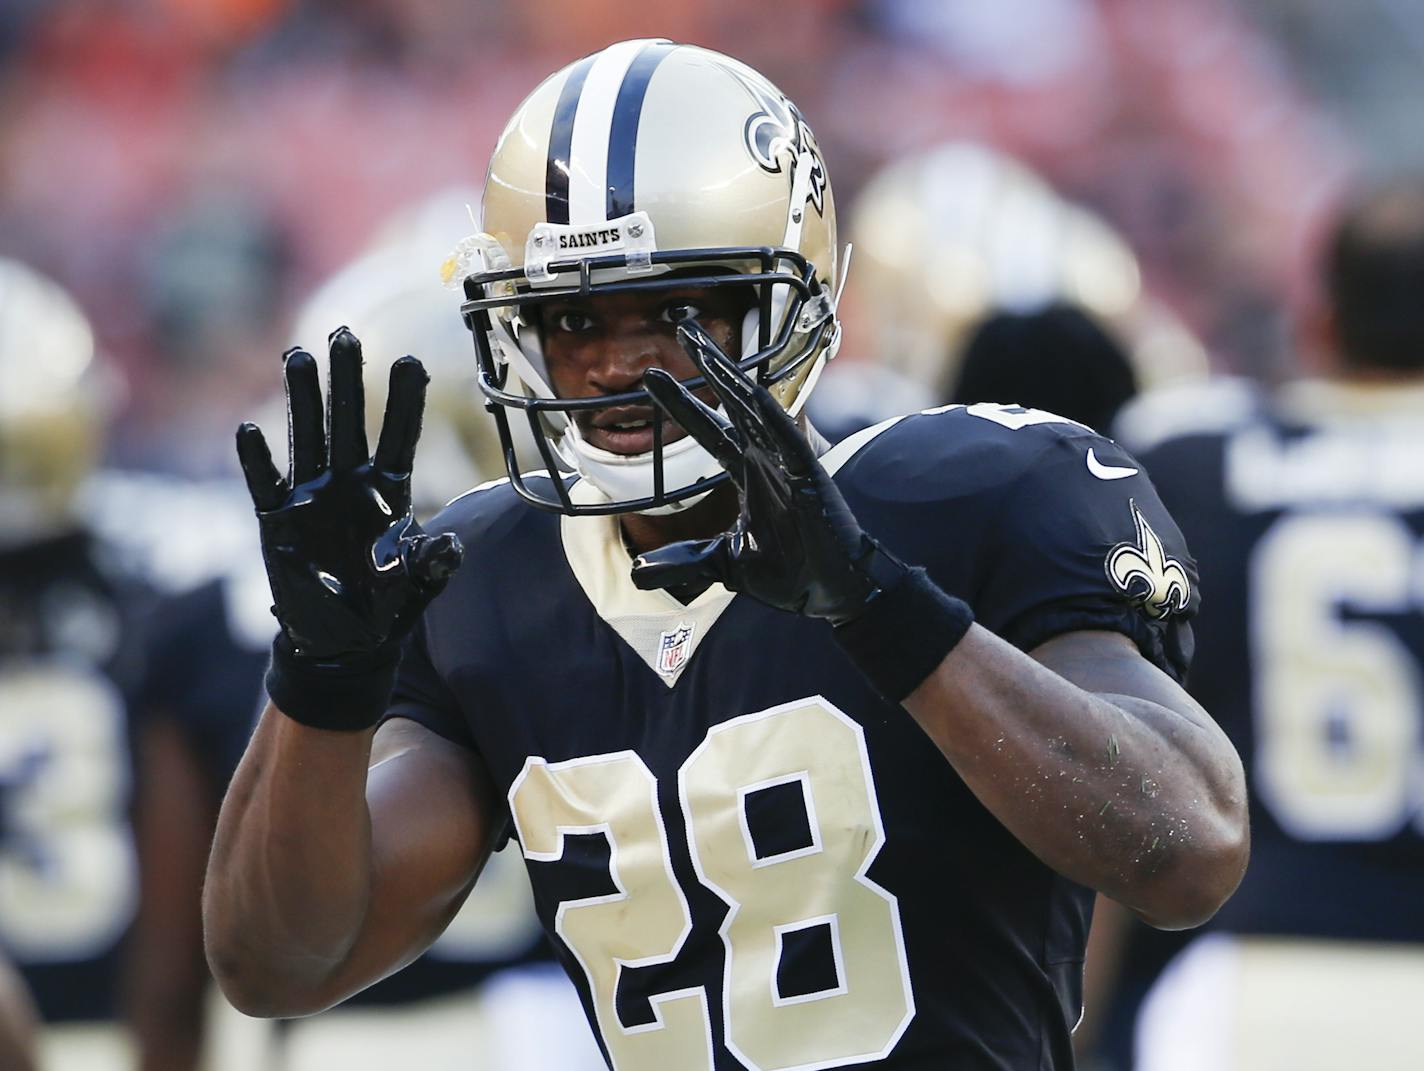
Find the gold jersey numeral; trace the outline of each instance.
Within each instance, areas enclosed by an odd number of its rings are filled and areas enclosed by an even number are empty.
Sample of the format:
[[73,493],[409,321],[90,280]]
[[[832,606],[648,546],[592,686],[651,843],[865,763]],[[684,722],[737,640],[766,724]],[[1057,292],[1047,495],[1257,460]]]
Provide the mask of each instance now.
[[673,876],[666,832],[656,797],[656,781],[641,758],[631,750],[552,764],[530,758],[509,791],[513,817],[526,858],[548,862],[562,858],[564,835],[605,834],[610,850],[610,876],[618,892],[560,903],[554,929],[581,965],[591,991],[597,1026],[616,1071],[675,1068],[701,1071],[712,1068],[710,1029],[705,991],[701,988],[653,996],[654,1023],[623,1026],[614,1003],[622,969],[672,962],[692,929],[687,899]]
[[1424,812],[1424,793],[1418,778],[1421,750],[1421,670],[1416,656],[1389,626],[1370,616],[1418,613],[1424,605],[1424,549],[1399,517],[1376,511],[1334,511],[1284,516],[1261,539],[1252,558],[1251,646],[1255,691],[1255,774],[1259,793],[1282,828],[1304,840],[1372,840],[1393,837]]
[[132,917],[137,897],[137,869],[128,818],[129,781],[124,706],[112,683],[95,672],[56,662],[0,667],[0,788],[6,789],[0,834],[0,944],[25,963],[69,962],[99,955],[119,938]]
[[[836,1067],[880,1058],[891,1050],[915,1013],[896,898],[866,876],[885,839],[862,728],[819,696],[736,718],[714,727],[679,770],[678,785],[690,852],[699,880],[730,906],[720,932],[725,947],[722,1016],[728,1046],[744,1064],[763,1071]],[[548,861],[562,858],[564,834],[602,833],[608,838],[614,894],[563,902],[554,926],[582,967],[592,993],[597,1025],[616,1071],[712,1067],[712,1046],[706,989],[698,987],[653,995],[654,1022],[625,1027],[615,1007],[621,968],[672,962],[692,929],[687,900],[674,875],[654,777],[636,753],[627,751],[552,764],[532,757],[509,792],[515,823],[527,858]],[[746,797],[761,788],[799,783],[810,842],[775,855],[760,856],[747,821]],[[776,983],[785,935],[812,926],[825,927],[835,966],[835,982],[816,992],[783,994]]]

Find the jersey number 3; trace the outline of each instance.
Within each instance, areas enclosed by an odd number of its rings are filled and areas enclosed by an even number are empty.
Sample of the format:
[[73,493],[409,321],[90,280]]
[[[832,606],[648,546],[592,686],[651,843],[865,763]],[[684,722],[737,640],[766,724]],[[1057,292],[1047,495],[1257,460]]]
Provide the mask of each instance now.
[[120,937],[136,901],[136,865],[125,815],[129,785],[122,700],[109,680],[89,671],[59,663],[0,668],[0,945],[24,963],[68,962],[98,956]]
[[[725,948],[722,1015],[728,1048],[750,1069],[810,1071],[879,1059],[892,1049],[914,1014],[897,899],[865,876],[885,840],[861,726],[817,696],[716,724],[679,769],[678,786],[691,858],[699,881],[730,906],[719,932]],[[701,986],[653,995],[653,1022],[625,1027],[617,1009],[617,990],[622,969],[673,962],[693,928],[686,896],[674,875],[655,779],[637,753],[625,751],[553,763],[532,757],[509,791],[513,818],[527,858],[545,861],[561,859],[565,834],[604,834],[608,840],[613,894],[561,902],[554,926],[585,972],[600,1033],[615,1071],[710,1071],[714,1062],[706,989]],[[779,854],[759,855],[748,821],[747,798],[760,790],[799,783],[812,843]],[[782,995],[777,980],[785,935],[819,926],[829,933],[837,983],[817,992]]]

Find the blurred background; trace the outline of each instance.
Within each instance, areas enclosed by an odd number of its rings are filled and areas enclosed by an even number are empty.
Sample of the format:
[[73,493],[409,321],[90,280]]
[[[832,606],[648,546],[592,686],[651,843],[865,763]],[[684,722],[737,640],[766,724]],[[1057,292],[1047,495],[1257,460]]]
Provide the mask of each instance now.
[[666,36],[729,51],[762,70],[802,106],[822,142],[844,214],[869,175],[892,157],[954,137],[985,141],[1017,156],[1120,231],[1140,259],[1145,284],[1203,340],[1218,368],[1269,371],[1284,354],[1282,309],[1301,296],[1311,242],[1351,173],[1418,163],[1424,151],[1412,108],[1424,83],[1424,12],[1403,0],[1161,0],[1027,0],[1008,6],[984,0],[813,0],[647,5],[607,0],[442,3],[435,0],[6,0],[0,25],[0,249],[56,278],[75,295],[126,385],[107,454],[120,465],[232,472],[227,431],[267,390],[294,311],[316,284],[363,248],[393,211],[450,184],[478,185],[502,122],[538,80],[572,59],[625,36]]
[[[1317,299],[1315,257],[1343,194],[1363,179],[1424,167],[1424,7],[1406,0],[0,0],[0,257],[27,265],[69,292],[76,307],[45,313],[79,325],[67,338],[82,368],[56,412],[77,413],[72,508],[112,551],[122,577],[103,594],[146,624],[129,634],[120,629],[96,663],[115,681],[129,719],[93,738],[34,743],[52,718],[22,731],[21,690],[0,705],[0,946],[29,970],[41,1019],[41,1066],[60,1070],[378,1065],[432,1037],[443,999],[470,1021],[465,994],[500,966],[542,977],[526,908],[509,892],[498,934],[472,937],[446,961],[465,963],[322,1035],[318,1021],[275,1030],[239,1020],[204,995],[196,897],[211,816],[254,709],[269,626],[255,532],[237,477],[231,434],[242,418],[281,427],[273,399],[283,349],[316,346],[343,321],[366,340],[368,367],[411,351],[448,371],[436,375],[473,412],[473,349],[382,304],[403,288],[437,295],[440,260],[466,232],[466,209],[507,115],[546,74],[621,37],[664,36],[727,51],[763,71],[800,105],[822,144],[841,212],[842,235],[858,243],[844,314],[847,344],[817,398],[832,432],[947,398],[958,361],[991,311],[1018,316],[1067,301],[1121,327],[1141,387],[1213,372],[1274,384],[1311,359],[1301,325]],[[128,748],[108,789],[89,803],[113,832],[107,864],[79,867],[101,905],[88,939],[46,952],[37,933],[66,929],[44,883],[25,885],[11,870],[35,860],[45,820],[74,824],[69,789],[34,790],[47,765],[33,757],[80,746],[89,764],[72,776],[92,786],[98,748]],[[18,409],[36,343],[13,327],[22,311],[20,284],[0,290],[0,421]],[[185,646],[212,624],[219,650],[246,651],[243,684],[228,688],[222,725]],[[452,460],[427,504],[496,474],[480,432],[452,417]],[[519,1066],[472,1055],[497,1051],[495,1033],[463,1034],[430,1067]],[[556,987],[479,1013],[510,1028],[571,997]],[[63,969],[85,958],[109,959],[93,990],[64,981]],[[1124,1030],[1089,1055],[1102,1068],[1127,1068]],[[586,1049],[539,1066],[594,1066]],[[34,511],[0,512],[19,533]],[[118,632],[142,649],[120,658]]]

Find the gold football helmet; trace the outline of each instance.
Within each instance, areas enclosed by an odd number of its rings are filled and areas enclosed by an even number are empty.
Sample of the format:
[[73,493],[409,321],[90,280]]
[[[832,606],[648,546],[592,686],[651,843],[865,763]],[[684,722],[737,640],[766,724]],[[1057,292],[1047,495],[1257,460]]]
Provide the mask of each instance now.
[[[567,513],[666,512],[687,506],[726,474],[690,436],[663,446],[663,415],[655,409],[652,451],[630,458],[586,443],[570,415],[575,410],[653,403],[643,391],[575,400],[559,399],[551,389],[532,306],[574,294],[734,285],[756,287],[757,300],[742,327],[742,361],[791,413],[798,412],[820,369],[838,346],[834,205],[825,166],[812,133],[795,105],[753,69],[717,52],[660,39],[616,43],[551,75],[519,106],[496,145],[483,198],[483,232],[465,241],[447,265],[448,278],[465,289],[463,310],[477,343],[480,388],[492,405],[514,488],[533,504]],[[510,428],[521,421],[530,428],[548,480],[532,483],[518,472]],[[603,494],[596,502],[572,502],[562,476],[571,469]]]
[[313,353],[325,380],[330,332],[345,324],[361,340],[368,370],[365,379],[367,428],[379,428],[384,412],[390,362],[408,352],[420,358],[430,375],[419,455],[413,477],[412,496],[416,514],[424,519],[457,495],[504,472],[500,444],[476,386],[469,334],[440,279],[439,264],[456,239],[470,230],[470,206],[476,203],[480,192],[472,188],[449,188],[399,212],[381,228],[370,246],[316,289],[300,308],[288,341]]
[[1115,231],[1093,213],[1063,200],[1043,179],[1015,159],[974,142],[953,142],[894,161],[870,179],[852,209],[851,235],[856,254],[848,298],[871,335],[864,342],[871,355],[943,396],[955,379],[962,350],[973,327],[993,312],[1030,312],[1059,302],[1083,310],[1115,334],[1127,347],[1139,386],[1206,373],[1206,354],[1186,329],[1144,293],[1136,257]]
[[0,258],[0,382],[6,384],[0,394],[0,548],[26,544],[63,531],[78,523],[73,510],[76,490],[98,461],[106,412],[104,385],[96,360],[95,342],[90,323],[71,296],[59,285],[18,261]]

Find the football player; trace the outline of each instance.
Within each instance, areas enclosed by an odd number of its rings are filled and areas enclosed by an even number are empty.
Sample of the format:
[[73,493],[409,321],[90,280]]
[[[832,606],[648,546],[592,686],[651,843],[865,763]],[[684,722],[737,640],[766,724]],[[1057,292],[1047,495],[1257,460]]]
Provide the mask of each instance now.
[[1119,342],[1085,310],[1070,304],[1054,304],[1028,312],[997,312],[984,318],[970,333],[949,400],[966,404],[989,399],[1014,402],[1067,417],[1105,433],[1119,410],[1138,390],[1131,360]]
[[[984,320],[997,316],[1026,318],[1026,325],[1067,330],[1069,325],[1031,319],[1063,305],[1079,311],[1126,353],[1134,382],[1144,388],[1206,373],[1206,353],[1188,331],[1144,288],[1137,258],[1119,234],[1096,214],[1063,198],[1049,183],[1022,162],[989,146],[956,140],[896,159],[871,176],[851,207],[850,227],[855,267],[846,277],[846,305],[865,314],[846,330],[857,353],[924,385],[936,402],[952,399]],[[1118,375],[1102,380],[1103,393],[1121,392]],[[834,369],[827,380],[858,365]],[[1048,365],[1053,353],[1036,357]]]
[[1325,258],[1318,376],[1293,381],[1265,399],[1218,385],[1209,397],[1145,398],[1126,412],[1124,424],[1212,579],[1191,685],[1241,749],[1255,801],[1253,867],[1232,902],[1160,979],[1139,1020],[1137,1066],[1143,1071],[1210,1067],[1219,1071],[1424,1066],[1424,1039],[1415,1022],[1424,991],[1424,783],[1420,779],[1424,674],[1424,302],[1424,185],[1397,185],[1366,195],[1343,214]]
[[493,154],[478,234],[452,260],[497,426],[530,428],[545,467],[458,498],[423,530],[408,513],[424,372],[414,358],[395,362],[384,423],[372,457],[363,433],[359,342],[345,329],[331,336],[327,428],[313,358],[295,351],[285,361],[293,460],[282,476],[253,424],[238,431],[281,626],[267,683],[271,699],[223,806],[206,884],[207,953],[227,995],[251,1015],[300,1015],[334,1004],[419,953],[458,908],[492,848],[514,835],[527,861],[541,918],[579,991],[610,1066],[621,1069],[879,1067],[1068,1068],[1092,889],[1103,889],[1160,926],[1194,926],[1213,914],[1240,878],[1247,853],[1243,778],[1233,749],[1176,681],[1188,662],[1196,573],[1174,525],[1132,458],[1081,426],[1020,407],[951,407],[884,423],[823,454],[797,415],[838,339],[834,205],[824,161],[801,112],[757,72],[716,52],[656,40],[615,44],[552,75],[517,110]]
[[32,993],[43,1027],[38,1039],[47,1060],[60,1067],[81,1051],[113,1064],[122,1059],[124,1041],[117,1027],[120,945],[138,901],[135,850],[128,815],[132,770],[129,701],[140,663],[134,625],[142,595],[130,576],[116,567],[79,508],[79,491],[97,459],[107,400],[89,321],[60,286],[18,261],[0,260],[0,442],[0,952],[15,962]]
[[[852,207],[850,229],[855,255],[844,293],[847,304],[873,313],[847,331],[871,361],[839,362],[827,372],[808,405],[811,419],[834,440],[891,415],[950,402],[996,401],[1043,409],[1104,432],[1138,387],[1196,381],[1206,373],[1206,351],[1145,288],[1135,253],[1103,219],[1064,198],[1023,162],[987,145],[953,141],[895,159],[871,177]],[[1124,958],[1104,954],[1103,935],[1120,917],[1110,901],[1096,912],[1085,977],[1085,1016],[1074,1036],[1080,1054],[1109,1046],[1130,1052],[1130,994],[1144,989],[1131,981],[1144,957],[1158,966],[1182,945],[1180,934],[1133,926],[1133,941]],[[905,383],[921,384],[926,400],[908,406]]]

